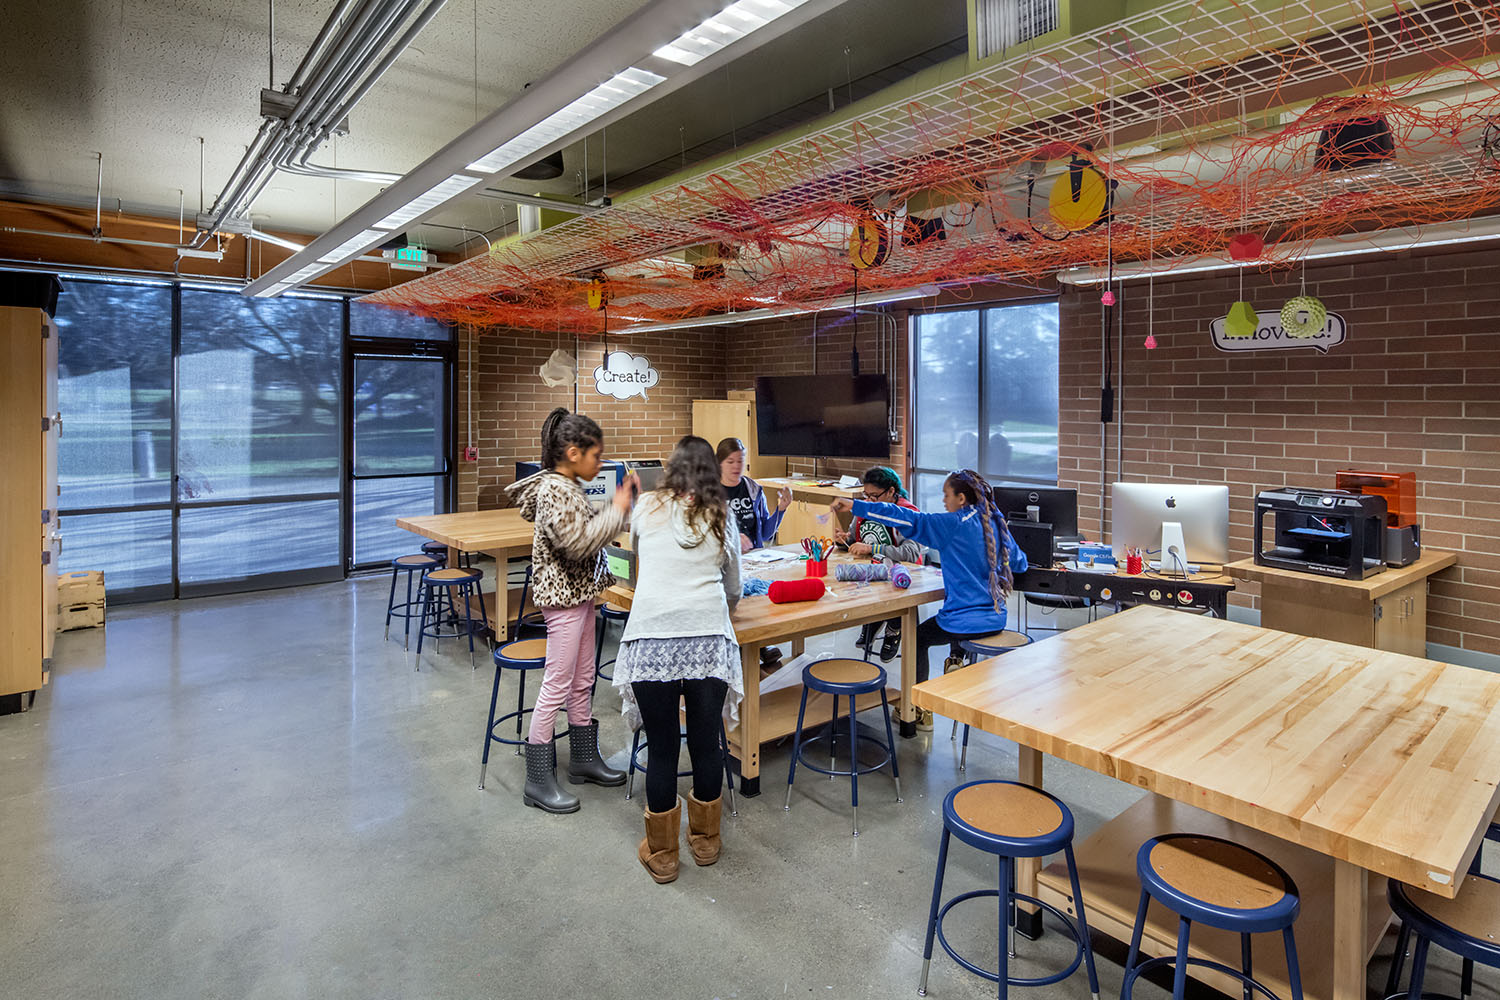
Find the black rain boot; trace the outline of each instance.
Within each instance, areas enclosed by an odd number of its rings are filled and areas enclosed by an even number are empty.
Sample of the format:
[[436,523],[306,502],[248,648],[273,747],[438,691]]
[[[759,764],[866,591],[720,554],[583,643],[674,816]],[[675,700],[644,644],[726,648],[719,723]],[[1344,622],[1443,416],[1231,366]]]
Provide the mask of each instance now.
[[598,720],[592,719],[587,726],[571,726],[569,734],[570,754],[568,769],[568,782],[575,785],[589,782],[608,787],[620,786],[626,782],[626,774],[622,771],[609,768],[598,752]]
[[524,805],[536,807],[551,813],[570,813],[578,811],[580,807],[579,799],[562,789],[558,783],[555,772],[556,763],[555,742],[535,744],[528,741],[525,745],[527,774],[523,797]]

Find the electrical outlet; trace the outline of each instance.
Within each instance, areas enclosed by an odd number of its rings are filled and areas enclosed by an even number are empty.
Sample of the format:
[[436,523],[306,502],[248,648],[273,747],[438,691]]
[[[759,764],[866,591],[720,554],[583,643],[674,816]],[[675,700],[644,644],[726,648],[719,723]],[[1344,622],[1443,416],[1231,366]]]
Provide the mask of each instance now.
[[478,460],[479,455],[477,446],[470,445],[465,447],[463,454],[463,460],[467,462],[474,462]]

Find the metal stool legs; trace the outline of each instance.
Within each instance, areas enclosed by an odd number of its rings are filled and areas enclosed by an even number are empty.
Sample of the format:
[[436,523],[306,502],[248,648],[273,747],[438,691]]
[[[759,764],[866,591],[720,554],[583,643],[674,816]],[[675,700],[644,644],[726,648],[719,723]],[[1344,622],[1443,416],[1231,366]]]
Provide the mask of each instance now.
[[[738,816],[734,785],[734,776],[732,768],[726,729],[721,720],[719,738],[719,746],[725,778],[725,787],[732,818]],[[642,746],[643,729],[637,729],[633,734],[627,773],[627,785],[626,800],[633,798],[634,774],[643,769],[638,761],[638,754]],[[694,772],[690,769],[676,773],[678,778],[691,776]],[[679,739],[686,739],[685,730]],[[649,743],[647,747],[649,754]]]

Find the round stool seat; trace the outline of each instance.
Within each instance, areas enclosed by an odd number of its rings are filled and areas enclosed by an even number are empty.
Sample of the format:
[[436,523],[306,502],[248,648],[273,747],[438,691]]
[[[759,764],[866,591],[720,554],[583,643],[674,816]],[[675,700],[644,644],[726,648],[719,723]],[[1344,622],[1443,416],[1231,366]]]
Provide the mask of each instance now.
[[1071,840],[1074,828],[1073,817],[1065,805],[1048,793],[1018,782],[995,780],[979,780],[962,785],[950,792],[944,803],[944,822],[958,838],[971,846],[1012,857],[1040,857],[1056,852]]
[[432,567],[441,565],[441,561],[428,555],[418,554],[410,554],[392,559],[393,567],[404,569],[418,569]]
[[1146,840],[1137,854],[1137,871],[1143,885],[1152,896],[1183,917],[1223,929],[1251,933],[1279,930],[1291,925],[1300,911],[1300,900],[1295,883],[1285,871],[1268,858],[1244,846],[1218,838],[1189,834],[1168,834]]
[[996,656],[1014,649],[1030,644],[1034,641],[1032,637],[1023,632],[1008,629],[976,639],[964,640],[960,643],[961,648],[970,653],[981,656]]
[[455,568],[436,569],[426,575],[425,580],[436,585],[450,586],[482,579],[482,573],[478,570]]
[[422,543],[422,552],[429,554],[439,554],[446,558],[448,548],[447,544],[434,540],[430,540]]
[[862,660],[847,658],[833,658],[814,662],[803,669],[803,685],[813,690],[840,695],[852,695],[882,690],[886,685],[886,672],[882,667]]
[[629,610],[612,603],[606,603],[599,606],[599,613],[607,619],[615,621],[625,621],[629,616]]
[[1500,883],[1482,876],[1468,875],[1455,898],[1449,899],[1393,881],[1389,882],[1388,895],[1391,906],[1397,916],[1420,935],[1461,956],[1491,967],[1500,964]]
[[532,638],[512,641],[499,646],[494,650],[493,657],[497,665],[513,669],[536,669],[545,667],[546,649],[546,638]]

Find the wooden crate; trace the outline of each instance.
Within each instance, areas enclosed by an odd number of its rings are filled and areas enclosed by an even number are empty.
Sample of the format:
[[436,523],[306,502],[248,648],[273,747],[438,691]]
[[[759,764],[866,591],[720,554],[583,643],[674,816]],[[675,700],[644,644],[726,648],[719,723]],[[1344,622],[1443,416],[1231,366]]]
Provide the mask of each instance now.
[[59,606],[70,606],[82,604],[103,603],[105,599],[104,575],[102,571],[77,571],[58,575],[57,592],[57,602]]
[[104,626],[105,602],[101,601],[60,606],[58,617],[58,631],[66,631],[100,627]]

